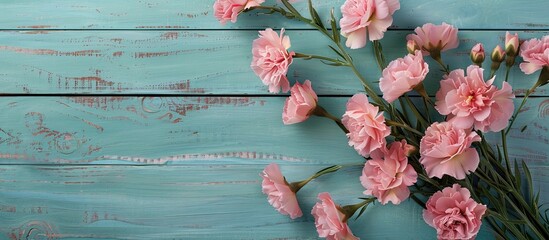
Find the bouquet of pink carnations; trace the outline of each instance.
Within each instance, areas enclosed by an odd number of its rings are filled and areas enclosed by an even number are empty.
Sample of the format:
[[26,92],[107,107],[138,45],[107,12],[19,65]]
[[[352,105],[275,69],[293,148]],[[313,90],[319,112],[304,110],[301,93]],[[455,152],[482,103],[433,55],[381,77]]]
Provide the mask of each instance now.
[[[235,22],[239,14],[252,11],[279,16],[308,24],[331,41],[330,49],[335,57],[290,52],[290,39],[282,29],[279,33],[269,28],[259,32],[259,38],[253,41],[251,68],[272,93],[291,92],[284,106],[282,120],[287,125],[306,121],[311,115],[325,117],[334,121],[348,137],[349,143],[365,160],[360,181],[365,189],[361,203],[345,206],[337,205],[326,191],[318,195],[319,200],[312,210],[318,235],[328,239],[356,239],[346,222],[354,215],[361,215],[370,203],[377,202],[384,204],[398,204],[409,198],[424,208],[423,218],[427,224],[435,228],[439,239],[473,239],[477,234],[483,221],[488,224],[498,238],[535,239],[549,239],[549,220],[539,201],[539,192],[534,191],[531,177],[527,164],[510,160],[506,138],[530,95],[549,81],[549,36],[521,41],[517,34],[506,33],[504,48],[497,46],[490,55],[490,73],[485,73],[481,67],[486,58],[483,45],[479,43],[472,48],[470,55],[472,64],[466,69],[452,69],[443,62],[443,52],[459,47],[458,30],[450,24],[436,25],[429,23],[415,29],[415,33],[408,34],[406,46],[409,54],[386,64],[380,40],[393,22],[392,14],[400,8],[399,0],[347,0],[341,7],[342,18],[338,20],[332,12],[330,19],[322,20],[310,1],[307,13],[301,13],[287,0],[281,0],[279,5],[265,6],[263,0],[217,0],[214,4],[215,17],[222,23]],[[335,117],[318,104],[318,97],[313,90],[311,81],[297,82],[291,87],[287,76],[288,68],[296,58],[305,60],[316,59],[327,65],[349,68],[362,83],[364,92],[355,94],[348,102],[343,118]],[[287,182],[277,164],[269,164],[261,174],[263,191],[268,197],[268,201],[277,211],[294,219],[303,216],[296,193],[310,181],[325,174],[336,172],[344,166],[336,165],[321,170],[309,178],[298,182]],[[378,87],[383,96],[378,96],[371,83],[360,73],[347,49],[364,48],[368,41],[372,42],[374,57],[382,72]],[[510,69],[515,66],[518,55],[524,60],[518,65],[525,74],[539,74],[539,78],[525,94],[519,107],[515,109],[512,88],[507,82]],[[434,98],[430,97],[422,83],[432,68],[423,58],[431,57],[444,74]],[[501,134],[501,145],[493,147],[483,135],[489,131]],[[503,63],[506,69],[505,78],[501,86],[494,85],[495,74]],[[414,101],[408,96],[411,91],[417,92],[423,101]]]

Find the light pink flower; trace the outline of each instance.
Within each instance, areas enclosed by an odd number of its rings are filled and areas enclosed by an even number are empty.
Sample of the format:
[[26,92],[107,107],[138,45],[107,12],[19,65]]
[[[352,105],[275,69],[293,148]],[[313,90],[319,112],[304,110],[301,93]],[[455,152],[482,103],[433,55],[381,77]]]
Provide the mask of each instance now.
[[526,74],[531,74],[545,67],[549,67],[549,36],[544,36],[541,40],[537,39],[531,39],[523,43],[520,48],[520,54],[524,60],[524,62],[520,64],[520,69]]
[[426,208],[423,212],[423,217],[426,223],[436,229],[438,239],[474,239],[480,229],[482,222],[481,220],[487,209],[486,205],[477,203],[471,196],[470,191],[466,188],[462,188],[459,184],[455,184],[451,187],[447,187],[442,190],[435,193],[430,197],[426,204]]
[[404,200],[408,198],[410,194],[408,187],[414,184],[417,180],[417,174],[413,168],[408,162],[407,154],[412,146],[408,145],[404,139],[400,142],[393,142],[388,149],[383,148],[376,150],[371,154],[372,160],[366,161],[360,180],[362,184],[366,189],[363,194],[375,196],[383,205],[390,201],[394,204],[399,204]]
[[495,77],[485,82],[483,76],[483,69],[471,64],[467,69],[467,76],[464,75],[464,71],[460,69],[452,71],[449,75],[445,75],[445,79],[441,81],[441,87],[436,94],[436,104],[435,108],[443,115],[449,115],[450,121],[456,126],[460,128],[468,128],[472,127],[483,132],[493,131],[498,132],[506,127],[514,109],[514,105],[512,99],[515,97],[510,86],[507,82],[503,82],[501,91],[492,85]]
[[386,142],[385,138],[390,134],[390,128],[385,124],[385,120],[383,113],[379,113],[379,108],[369,103],[368,98],[365,94],[360,93],[355,95],[347,102],[346,111],[342,118],[342,122],[349,131],[347,135],[349,139],[349,145],[354,147],[359,154],[366,157],[373,151],[384,146]]
[[262,192],[268,196],[268,202],[279,212],[284,215],[289,215],[293,219],[297,218],[302,216],[302,212],[300,208],[295,194],[290,187],[286,181],[279,168],[280,167],[276,164],[273,163],[268,165],[260,175],[263,179],[262,184]]
[[323,192],[318,195],[318,199],[321,201],[315,204],[311,212],[315,219],[315,225],[317,229],[319,236],[325,238],[329,240],[358,240],[359,238],[355,237],[352,233],[349,227],[346,222],[346,218],[345,214],[341,211],[341,207],[335,204],[329,193]]
[[507,54],[507,55],[514,56],[518,55],[519,51],[519,38],[517,33],[516,33],[513,35],[512,35],[508,32],[506,32],[505,43],[505,50]]
[[407,40],[413,40],[417,42],[426,57],[427,55],[434,53],[439,53],[451,49],[457,48],[459,44],[458,35],[458,29],[446,23],[442,23],[442,25],[435,25],[431,23],[427,23],[422,26],[415,29],[415,34],[410,34],[407,36]]
[[284,32],[284,29],[281,30],[280,36],[270,28],[268,28],[264,31],[259,31],[259,38],[253,41],[252,51],[253,55],[251,66],[256,75],[258,75],[265,85],[269,86],[269,91],[272,93],[279,93],[281,88],[283,92],[287,92],[290,88],[289,82],[286,76],[289,67],[293,60],[294,52],[287,52],[291,45],[289,36],[283,36]]
[[411,40],[407,40],[407,49],[408,53],[413,54],[415,54],[416,50],[421,50],[418,44],[414,40],[410,39]]
[[304,84],[302,85],[297,81],[291,89],[291,95],[286,99],[282,115],[283,123],[287,125],[302,122],[309,118],[310,114],[314,111],[317,105],[318,98],[316,94],[312,88],[310,80],[305,80]]
[[341,7],[342,17],[340,21],[341,33],[343,36],[347,37],[346,46],[352,49],[365,47],[367,39],[372,41],[381,39],[389,26],[391,26],[393,20],[392,16],[396,10],[400,9],[400,4],[398,0],[347,0]]
[[227,21],[230,21],[234,23],[237,21],[237,16],[242,10],[257,6],[264,2],[264,0],[216,0],[213,6],[214,10],[214,15],[222,24],[226,24]]
[[403,58],[399,58],[390,62],[388,66],[383,70],[379,85],[385,100],[390,103],[397,99],[405,93],[410,91],[424,80],[429,70],[429,66],[424,60],[421,51],[416,51],[415,54],[409,54]]
[[471,50],[470,56],[473,63],[480,64],[484,61],[485,57],[485,51],[483,46],[481,43],[477,43]]
[[479,156],[475,148],[471,148],[471,143],[482,140],[474,131],[454,127],[453,123],[445,122],[440,123],[436,122],[426,129],[425,136],[421,139],[420,146],[420,162],[424,167],[429,177],[435,177],[442,178],[445,174],[453,177],[457,179],[464,179],[468,173],[476,170],[480,161]]

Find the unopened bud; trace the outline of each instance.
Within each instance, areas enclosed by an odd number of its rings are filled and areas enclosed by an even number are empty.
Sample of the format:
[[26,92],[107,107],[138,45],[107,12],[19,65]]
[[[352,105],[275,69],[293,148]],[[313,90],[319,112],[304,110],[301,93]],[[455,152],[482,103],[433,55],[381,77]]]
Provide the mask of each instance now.
[[491,57],[492,62],[495,62],[500,63],[504,60],[505,56],[505,53],[502,48],[498,45],[499,46],[496,46],[492,52]]
[[470,55],[472,62],[480,66],[485,59],[485,51],[482,44],[481,43],[477,43],[472,49]]
[[417,50],[420,50],[420,48],[416,41],[415,41],[411,39],[407,41],[407,49],[410,54],[415,54],[416,49]]
[[514,57],[518,55],[519,51],[519,38],[517,33],[516,33],[513,35],[512,35],[508,32],[506,32],[505,43],[505,51],[507,55],[507,56]]

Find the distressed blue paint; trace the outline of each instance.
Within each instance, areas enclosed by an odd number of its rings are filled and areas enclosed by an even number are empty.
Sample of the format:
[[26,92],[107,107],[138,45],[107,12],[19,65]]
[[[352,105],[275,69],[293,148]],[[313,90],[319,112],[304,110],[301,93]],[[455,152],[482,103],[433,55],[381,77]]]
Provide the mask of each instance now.
[[[275,212],[261,193],[259,173],[268,162],[278,162],[290,181],[302,180],[321,168],[338,163],[359,163],[363,160],[347,145],[345,137],[334,124],[325,119],[313,118],[302,124],[283,126],[280,119],[284,96],[226,97],[227,94],[267,94],[266,89],[249,69],[250,43],[263,27],[307,29],[303,24],[251,14],[240,17],[238,23],[222,26],[212,17],[211,6],[214,0],[80,1],[71,4],[66,1],[4,0],[0,9],[0,81],[3,93],[79,94],[83,97],[0,97],[0,213],[0,239],[22,239],[30,231],[30,238],[89,239],[310,239],[316,236],[310,211],[319,192],[330,191],[339,204],[355,203],[363,190],[358,181],[360,167],[347,168],[338,173],[314,180],[298,194],[305,216],[294,221]],[[540,37],[549,33],[545,13],[549,3],[544,0],[534,0],[529,2],[496,0],[476,1],[424,0],[419,1],[403,0],[392,28],[382,41],[389,60],[405,54],[404,39],[411,29],[426,22],[447,22],[469,30],[460,32],[460,48],[445,54],[452,68],[468,66],[468,50],[477,42],[483,42],[488,51],[501,43],[506,29],[516,30],[522,38]],[[528,161],[537,187],[542,190],[541,201],[548,201],[548,132],[549,100],[543,87],[528,104],[510,134],[509,146],[511,158]],[[365,239],[432,239],[435,232],[422,221],[421,210],[411,201],[398,206],[373,206],[367,210],[365,217],[350,223],[354,233]],[[336,96],[320,98],[320,103],[336,115],[341,115],[347,98],[362,87],[347,69],[326,67],[315,61],[296,60],[288,74],[293,81],[311,79],[316,92]],[[331,54],[323,48],[328,42],[311,30],[288,30],[294,51],[319,54]],[[375,82],[380,75],[368,48],[351,52],[370,82]],[[518,95],[531,86],[536,76],[524,76],[515,68],[510,81]],[[315,0],[320,15],[326,18],[331,7],[339,7],[343,0]],[[431,77],[426,80],[427,90],[433,95],[441,75],[431,61]],[[117,94],[193,94],[187,97],[122,97]],[[485,226],[477,239],[493,239]],[[91,93],[112,94],[104,97],[85,97]],[[301,1],[296,7],[303,10],[306,1]]]

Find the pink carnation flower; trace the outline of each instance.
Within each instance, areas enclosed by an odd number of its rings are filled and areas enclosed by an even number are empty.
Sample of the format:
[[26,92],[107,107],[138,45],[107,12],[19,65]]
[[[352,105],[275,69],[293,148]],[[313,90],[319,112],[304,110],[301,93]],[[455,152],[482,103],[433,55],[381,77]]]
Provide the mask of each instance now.
[[415,29],[415,34],[410,34],[407,36],[407,40],[413,40],[419,45],[425,56],[434,53],[439,53],[451,49],[457,48],[459,44],[458,35],[458,29],[449,24],[443,23],[440,25],[435,25],[431,23],[427,23],[422,26]]
[[513,35],[512,35],[508,32],[506,32],[505,41],[505,50],[507,54],[507,55],[514,56],[518,55],[519,45],[520,45],[519,40],[518,34],[516,33]]
[[282,116],[284,124],[288,125],[305,121],[316,108],[317,104],[318,98],[316,94],[313,90],[311,86],[311,82],[309,80],[305,80],[304,84],[302,85],[297,81],[291,89],[291,96],[287,98],[284,107]]
[[389,26],[391,26],[393,20],[392,16],[394,12],[400,8],[400,4],[398,0],[347,0],[341,7],[342,17],[340,21],[341,33],[343,36],[347,37],[346,46],[352,49],[361,48],[365,46],[368,37],[371,41],[381,39]]
[[268,196],[268,202],[279,212],[284,215],[289,215],[293,219],[297,218],[302,216],[302,212],[299,206],[296,195],[292,190],[282,174],[277,164],[272,163],[268,165],[260,175],[263,179],[262,184],[262,192]]
[[258,75],[265,85],[269,86],[269,91],[272,93],[279,93],[281,88],[284,93],[290,90],[290,85],[286,75],[289,67],[293,60],[294,52],[288,52],[287,49],[291,47],[289,36],[283,36],[284,32],[284,29],[281,30],[280,36],[270,28],[268,28],[264,31],[259,31],[259,38],[253,41],[252,51],[253,55],[251,66],[256,75]]
[[346,111],[342,118],[342,122],[349,131],[347,135],[349,139],[349,145],[354,147],[360,155],[367,157],[373,151],[386,145],[386,140],[385,139],[390,133],[390,128],[385,125],[385,119],[382,113],[379,113],[379,108],[369,103],[368,98],[365,94],[360,93],[355,95],[347,102]]
[[359,238],[355,237],[352,233],[349,227],[346,222],[346,218],[345,214],[341,211],[341,207],[335,204],[329,193],[323,192],[318,195],[318,199],[321,201],[315,204],[311,212],[315,219],[315,225],[317,229],[319,236],[325,238],[329,240],[358,240]]
[[436,229],[437,233],[438,239],[474,239],[480,229],[482,222],[481,220],[487,209],[486,205],[477,203],[471,196],[470,192],[467,188],[463,188],[455,183],[452,187],[448,187],[433,194],[426,203],[426,208],[423,212],[423,218],[427,224]]
[[526,74],[531,74],[545,67],[549,67],[549,36],[544,36],[541,40],[537,39],[531,39],[523,43],[520,48],[520,54],[524,60],[524,62],[520,64],[520,69]]
[[420,162],[424,167],[429,177],[435,177],[442,178],[445,174],[453,177],[457,179],[464,179],[468,173],[476,170],[480,161],[479,156],[475,148],[471,148],[471,143],[482,140],[475,132],[455,127],[452,123],[446,122],[439,123],[435,122],[426,129],[425,136],[421,139],[420,146]]
[[515,97],[510,86],[507,82],[503,82],[501,91],[492,85],[495,77],[485,82],[483,76],[483,69],[476,66],[472,65],[467,68],[467,76],[464,75],[464,71],[460,69],[452,71],[449,75],[445,75],[445,79],[441,81],[441,87],[436,94],[436,104],[435,108],[443,115],[449,115],[450,120],[456,127],[463,128],[468,128],[473,127],[483,132],[493,131],[496,132],[505,128],[514,110],[514,105],[512,99]]
[[397,99],[405,93],[410,91],[424,80],[429,70],[429,66],[424,60],[421,51],[416,51],[415,54],[409,54],[403,58],[399,58],[390,62],[388,66],[383,70],[379,85],[383,94],[383,98],[390,103]]
[[237,16],[242,10],[257,6],[264,2],[264,0],[218,0],[213,4],[214,11],[214,15],[222,24],[226,24],[227,21],[230,21],[234,23],[237,21]]
[[407,154],[412,146],[408,145],[404,139],[400,142],[393,142],[388,149],[382,148],[371,153],[372,160],[366,161],[360,180],[362,184],[366,189],[363,194],[375,196],[383,205],[390,201],[394,204],[399,204],[404,200],[408,198],[410,194],[408,187],[414,184],[417,180],[417,174],[413,168],[408,162]]

